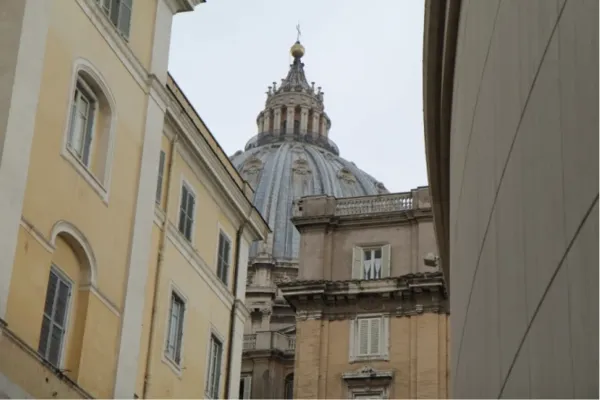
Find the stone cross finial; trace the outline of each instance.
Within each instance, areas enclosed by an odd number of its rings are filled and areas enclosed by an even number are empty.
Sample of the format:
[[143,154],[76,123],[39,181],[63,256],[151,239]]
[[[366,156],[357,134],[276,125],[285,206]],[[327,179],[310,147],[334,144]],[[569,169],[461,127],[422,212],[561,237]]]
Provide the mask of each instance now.
[[300,39],[301,33],[300,27],[300,24],[299,23],[296,25],[297,35],[297,40],[299,43]]

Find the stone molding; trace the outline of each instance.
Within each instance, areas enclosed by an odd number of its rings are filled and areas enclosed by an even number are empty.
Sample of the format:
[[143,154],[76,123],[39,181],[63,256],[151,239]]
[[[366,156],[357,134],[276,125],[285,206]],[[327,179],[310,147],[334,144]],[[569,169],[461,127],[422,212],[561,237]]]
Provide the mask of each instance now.
[[440,272],[431,273],[409,274],[401,277],[376,280],[324,281],[297,281],[286,283],[281,283],[279,287],[284,297],[295,311],[297,321],[302,321],[314,319],[333,320],[345,320],[355,318],[357,314],[376,313],[383,316],[394,317],[416,316],[425,313],[448,314],[449,310],[444,280]]

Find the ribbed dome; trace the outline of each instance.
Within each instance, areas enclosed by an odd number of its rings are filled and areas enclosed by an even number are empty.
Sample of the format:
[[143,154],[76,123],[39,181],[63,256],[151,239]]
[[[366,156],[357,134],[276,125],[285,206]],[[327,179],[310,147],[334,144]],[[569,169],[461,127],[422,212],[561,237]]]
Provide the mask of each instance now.
[[230,160],[255,190],[254,204],[268,222],[273,234],[267,243],[254,245],[251,250],[251,259],[258,255],[273,258],[277,264],[297,264],[300,236],[291,221],[293,201],[303,196],[324,194],[339,197],[351,197],[387,193],[385,186],[347,160],[340,157],[338,148],[328,137],[330,122],[324,111],[322,91],[316,91],[307,84],[300,58],[296,57],[279,90],[275,87],[269,89],[265,110],[260,113],[257,120],[259,133],[248,142],[244,152],[237,152]]
[[[312,144],[295,141],[284,141],[279,143],[267,144],[236,155],[231,159],[233,163],[255,190],[254,204],[266,219],[273,232],[272,256],[275,260],[284,262],[295,261],[298,255],[300,236],[291,222],[293,200],[308,195],[325,194],[337,197],[348,197],[388,193],[383,185],[348,161],[324,149]],[[257,250],[256,246],[252,249],[251,257],[256,256]]]

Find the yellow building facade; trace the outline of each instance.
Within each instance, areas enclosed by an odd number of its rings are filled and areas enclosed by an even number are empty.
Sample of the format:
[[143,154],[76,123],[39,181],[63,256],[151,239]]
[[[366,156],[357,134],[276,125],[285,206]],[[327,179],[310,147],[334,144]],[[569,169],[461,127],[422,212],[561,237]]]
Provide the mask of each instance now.
[[9,0],[0,4],[3,55],[0,61],[0,273],[0,397],[17,398],[148,397],[219,398],[237,395],[244,323],[249,311],[243,306],[248,252],[252,242],[266,237],[269,228],[251,203],[252,193],[167,72],[171,23],[176,13],[193,10],[200,0]]

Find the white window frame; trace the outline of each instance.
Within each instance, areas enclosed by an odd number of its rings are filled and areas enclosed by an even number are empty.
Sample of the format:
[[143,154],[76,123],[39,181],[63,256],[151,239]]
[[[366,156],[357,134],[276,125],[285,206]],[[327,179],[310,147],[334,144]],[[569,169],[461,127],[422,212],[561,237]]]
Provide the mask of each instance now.
[[[185,333],[186,315],[188,300],[181,290],[172,282],[169,287],[169,292],[166,316],[164,344],[163,359],[174,371],[179,377],[182,371],[182,367],[184,362],[184,351]],[[179,324],[181,328],[181,337],[179,345],[179,360],[176,360],[169,352],[169,340],[171,332],[171,307],[174,296],[183,302],[183,307],[182,317],[183,322]]]
[[[71,98],[71,106],[70,117],[68,123],[67,146],[68,150],[84,168],[91,170],[95,137],[95,131],[97,119],[98,107],[98,99],[94,92],[84,80],[78,76]],[[85,126],[81,139],[81,155],[78,154],[78,150],[74,148],[73,143],[74,133],[74,123],[78,109],[77,105],[79,97],[83,97],[88,103],[88,107]],[[91,136],[89,140],[90,141],[87,158],[85,160],[85,144],[88,136]]]
[[357,245],[353,247],[352,262],[352,279],[365,280],[374,280],[375,278],[366,279],[364,273],[365,251],[372,251],[381,250],[381,275],[378,279],[383,279],[391,277],[391,245],[387,243],[374,243],[372,244],[367,244]]
[[[96,0],[99,6],[103,13],[123,39],[128,41],[130,36],[131,31],[131,27],[133,7],[133,0],[129,0],[130,5],[125,2],[128,0]],[[120,24],[122,16],[121,9],[123,3],[129,10],[129,16],[128,29],[126,32],[120,28]],[[112,10],[112,6],[116,4],[118,8],[119,8],[117,12],[117,22],[113,21],[111,12]]]
[[155,202],[159,207],[162,203],[163,192],[164,184],[163,186],[164,180],[164,175],[166,163],[166,152],[161,149],[159,155],[159,160],[157,180],[157,186],[155,196]]
[[[181,180],[178,206],[177,220],[176,224],[177,230],[182,237],[192,245],[195,241],[195,232],[197,204],[197,195],[191,184],[182,176]],[[181,232],[179,224],[180,219],[182,210],[181,206],[183,197],[183,187],[185,186],[188,192],[194,199],[194,206],[190,230],[190,238],[186,237],[184,232]]]
[[[220,282],[221,282],[227,287],[229,287],[229,275],[231,270],[233,255],[233,248],[232,250],[233,242],[231,236],[227,234],[220,224],[218,224],[218,230],[216,256],[216,265],[215,272]],[[222,234],[229,243],[229,250],[227,264],[227,272],[224,280],[219,273],[220,253],[219,251],[221,236]]]
[[[44,299],[45,300],[50,278],[50,273],[54,273],[57,277],[59,281],[61,281],[68,285],[69,290],[68,297],[65,307],[65,319],[62,336],[60,342],[58,359],[58,363],[55,367],[60,369],[64,367],[65,347],[66,339],[69,333],[70,321],[70,313],[72,306],[73,293],[74,283],[59,267],[54,264],[52,264],[48,274]],[[46,354],[39,354],[39,342],[38,340],[38,349],[37,353],[42,357],[49,362],[47,359]],[[42,324],[44,319],[45,310],[42,311]],[[40,340],[41,338],[41,324],[40,326]],[[51,332],[49,331],[48,335],[51,336]],[[53,314],[54,310],[55,305],[53,305]],[[45,308],[45,301],[44,306]]]
[[[389,360],[389,316],[385,316],[380,314],[362,314],[349,321],[350,329],[349,352],[349,359],[350,363],[365,361],[380,360],[386,361]],[[360,329],[359,327],[360,321],[365,319],[369,320],[376,319],[380,319],[379,346],[379,353],[360,354]]]
[[250,374],[241,374],[240,381],[240,385],[243,381],[243,389],[242,396],[239,400],[247,400],[251,399],[252,395],[252,375]]
[[[226,343],[222,335],[211,325],[209,331],[207,347],[206,372],[205,381],[205,397],[208,399],[218,399],[221,392],[220,388],[224,381],[221,378],[225,366],[223,362],[224,352],[226,347]],[[210,393],[212,388],[210,384],[211,373],[213,368],[212,361],[212,347],[213,339],[216,339],[221,345],[221,355],[219,365],[220,372],[219,370],[216,375],[217,379],[216,396],[212,397],[214,393]]]
[[[61,155],[80,175],[100,197],[104,203],[108,206],[112,173],[112,166],[114,155],[115,129],[117,120],[116,113],[116,103],[108,85],[98,70],[87,60],[80,58],[74,62],[72,79],[68,94],[68,104],[64,129]],[[81,73],[88,75],[98,87],[107,102],[107,106],[110,113],[107,117],[107,126],[103,126],[102,136],[107,135],[106,152],[104,156],[104,168],[101,180],[91,169],[91,158],[97,145],[96,141],[98,137],[97,126],[92,127],[93,135],[91,144],[90,161],[86,166],[69,147],[69,143],[74,95],[77,85],[83,83],[96,100],[94,123],[97,121],[99,104],[98,94],[90,86]]]

